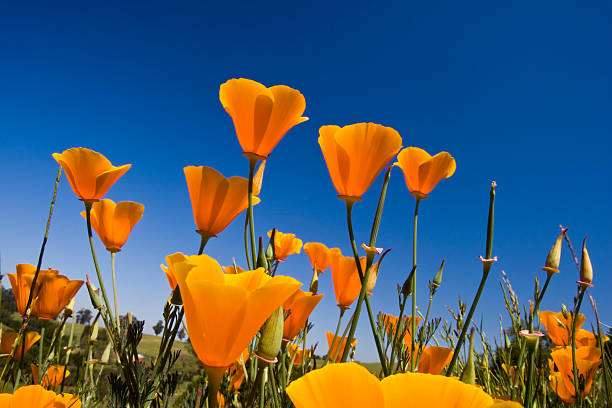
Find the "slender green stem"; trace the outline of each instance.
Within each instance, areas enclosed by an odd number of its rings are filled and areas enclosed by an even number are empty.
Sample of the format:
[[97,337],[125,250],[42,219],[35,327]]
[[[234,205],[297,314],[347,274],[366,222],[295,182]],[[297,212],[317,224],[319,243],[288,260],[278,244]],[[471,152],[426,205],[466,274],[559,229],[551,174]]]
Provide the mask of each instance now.
[[[423,329],[420,336],[419,337],[419,348],[417,352],[415,367],[418,368],[423,350],[423,346],[425,345],[425,340],[426,334],[424,329]],[[433,300],[433,293],[430,293],[429,299],[428,306],[424,320],[424,325],[421,327],[426,327],[430,313]]]
[[114,297],[115,317],[115,321],[118,322],[120,321],[119,316],[118,307],[117,294],[116,275],[115,270],[116,263],[115,265],[116,257],[116,251],[112,251],[110,252],[111,256],[111,268],[112,272],[113,292]]
[[[421,199],[417,197],[415,206],[413,228],[413,246],[412,251],[413,263],[412,284],[412,307],[411,330],[411,351],[410,356],[414,356],[415,346],[416,320],[415,318],[416,314],[416,277],[417,255],[417,240],[418,218],[418,212],[419,206]],[[410,365],[411,371],[415,371],[415,359],[411,357],[410,360]]]
[[471,306],[455,348],[453,355],[445,374],[447,376],[451,376],[469,328],[474,313],[486,283],[492,264],[492,251],[494,224],[494,214],[495,192],[496,182],[491,183],[490,196],[489,211],[488,216],[486,248],[485,252],[486,259],[483,259],[483,274],[476,294]]
[[[399,338],[401,323],[407,299],[408,298],[404,296],[401,303],[400,307],[400,311],[397,324],[394,331],[392,344],[391,345],[391,354],[389,362],[389,374],[393,374],[393,368],[394,364],[395,352],[399,348],[397,344]],[[398,365],[399,367],[399,362]]]
[[[330,361],[332,351],[333,351],[336,344],[336,340],[341,326],[342,319],[346,309],[342,307],[340,307],[340,312],[338,321],[334,336],[330,345],[329,350],[327,354],[325,359],[324,364],[326,364]],[[340,346],[339,344],[338,349]]]
[[91,224],[91,216],[92,202],[86,200],[84,203],[85,205],[86,215],[87,229],[88,237],[93,260],[101,291],[103,296],[107,312],[109,315],[111,324],[114,329],[117,329],[117,323],[114,318],[111,309],[107,294],[102,277],[96,254],[94,245],[93,240],[93,234]]
[[586,292],[586,287],[580,284],[579,285],[577,303],[574,311],[572,317],[572,330],[571,334],[572,344],[572,357],[573,381],[575,392],[575,399],[580,400],[582,396],[580,395],[577,364],[576,357],[576,341],[577,319],[581,306],[584,295]]
[[248,191],[248,204],[247,215],[249,222],[249,231],[251,248],[252,262],[253,267],[256,265],[257,261],[256,247],[255,240],[254,224],[253,205],[253,180],[255,168],[258,160],[253,158],[249,158],[249,168]]
[[248,210],[245,216],[244,231],[243,236],[245,255],[247,263],[248,269],[248,270],[252,270],[253,268],[252,269],[251,259],[249,254],[248,235],[249,225],[249,221]]

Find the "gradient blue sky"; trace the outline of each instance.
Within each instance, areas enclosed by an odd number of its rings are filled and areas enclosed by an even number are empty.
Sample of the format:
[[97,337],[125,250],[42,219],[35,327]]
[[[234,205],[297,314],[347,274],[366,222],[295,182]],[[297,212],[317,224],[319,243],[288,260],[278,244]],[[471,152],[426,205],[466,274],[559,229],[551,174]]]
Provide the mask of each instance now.
[[[218,101],[219,84],[233,77],[247,77],[269,85],[285,84],[300,90],[306,97],[308,122],[293,128],[275,149],[266,168],[261,204],[255,208],[258,235],[274,226],[308,241],[321,241],[349,253],[343,202],[337,199],[316,140],[319,126],[370,121],[394,127],[402,134],[404,146],[416,145],[434,153],[446,149],[457,159],[457,174],[441,183],[421,206],[418,287],[419,305],[426,307],[427,285],[443,257],[447,267],[432,313],[449,319],[446,305],[456,307],[458,295],[470,302],[482,273],[478,255],[483,254],[489,183],[498,182],[494,252],[501,260],[494,266],[475,319],[484,319],[490,337],[497,336],[499,315],[507,326],[498,282],[504,269],[523,303],[533,296],[533,279],[546,277],[540,270],[560,224],[567,225],[575,246],[587,235],[597,285],[590,292],[596,297],[603,322],[612,325],[610,215],[611,132],[612,8],[610,2],[360,2],[241,2],[107,2],[84,7],[82,2],[3,3],[0,7],[0,125],[1,151],[0,247],[3,273],[14,271],[16,263],[36,263],[57,165],[50,153],[81,145],[102,152],[116,165],[132,163],[132,169],[111,189],[107,198],[145,203],[145,213],[118,258],[120,308],[146,320],[148,332],[159,318],[169,289],[160,265],[168,253],[197,251],[198,243],[182,168],[187,165],[210,165],[226,175],[247,175],[247,161],[241,154],[231,120]],[[413,203],[400,170],[393,171],[377,246],[393,249],[386,259],[372,301],[375,310],[397,314],[395,287],[409,273]],[[64,179],[61,184],[44,262],[74,279],[94,274],[79,202]],[[558,310],[562,303],[571,306],[578,272],[564,247],[560,274],[553,279],[542,308]],[[241,218],[208,245],[207,252],[223,264],[244,263]],[[322,343],[318,352],[325,352],[324,330],[333,330],[338,314],[328,271],[319,284],[325,297],[313,315],[315,326],[311,339]],[[358,242],[366,242],[381,183],[380,177],[354,210]],[[308,284],[312,270],[304,253],[290,257],[278,270]],[[358,327],[358,359],[377,359],[366,319]],[[110,286],[110,258],[99,244],[99,255]],[[85,290],[78,295],[78,307],[90,306]],[[586,302],[584,309],[590,320],[593,314]]]

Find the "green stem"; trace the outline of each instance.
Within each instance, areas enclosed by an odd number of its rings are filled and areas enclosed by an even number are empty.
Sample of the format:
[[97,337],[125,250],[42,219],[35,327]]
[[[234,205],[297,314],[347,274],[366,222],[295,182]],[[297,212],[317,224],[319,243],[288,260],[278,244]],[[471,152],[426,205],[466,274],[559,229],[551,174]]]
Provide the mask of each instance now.
[[573,379],[576,400],[580,399],[578,375],[576,356],[576,341],[577,319],[581,306],[584,295],[586,292],[586,287],[580,284],[579,289],[577,302],[572,318],[572,330],[571,334],[572,340],[572,357]]
[[253,270],[249,253],[248,236],[249,225],[249,221],[248,210],[247,213],[245,217],[244,230],[243,238],[244,242],[244,247],[246,260],[247,262],[248,270]]
[[[416,277],[417,255],[417,242],[418,212],[419,206],[421,199],[417,197],[415,206],[413,228],[413,246],[412,251],[413,263],[412,284],[411,282],[412,290],[412,307],[411,330],[411,351],[410,356],[414,356],[415,346],[416,320],[415,318],[416,314]],[[411,357],[410,360],[410,365],[411,371],[415,371],[414,361],[415,359]]]
[[111,311],[110,303],[108,299],[97,258],[93,241],[93,234],[91,224],[91,216],[92,202],[88,201],[85,201],[86,218],[87,226],[87,230],[90,247],[94,264],[100,287],[102,293],[106,308],[107,312],[110,317],[110,321],[113,329],[117,329],[117,323],[114,318]]
[[253,158],[249,158],[249,168],[248,191],[248,204],[247,215],[249,222],[249,230],[251,249],[252,261],[252,265],[255,266],[257,262],[255,238],[254,226],[253,203],[252,197],[253,191],[253,183],[254,171],[258,160]]
[[118,310],[117,291],[116,278],[115,267],[116,253],[115,251],[111,251],[111,268],[112,272],[113,292],[114,298],[115,316],[116,322],[119,322],[119,314]]
[[468,331],[475,310],[485,286],[492,264],[492,251],[494,224],[494,214],[495,192],[496,182],[491,183],[490,198],[487,229],[486,254],[486,258],[483,262],[483,274],[476,294],[471,306],[455,348],[451,362],[450,362],[445,374],[447,376],[451,376],[462,346]]
[[336,329],[326,357],[324,363],[324,365],[328,363],[331,357],[331,354],[334,349],[335,344],[336,346],[336,341],[341,325],[342,319],[346,309],[342,307],[340,307],[340,313]]

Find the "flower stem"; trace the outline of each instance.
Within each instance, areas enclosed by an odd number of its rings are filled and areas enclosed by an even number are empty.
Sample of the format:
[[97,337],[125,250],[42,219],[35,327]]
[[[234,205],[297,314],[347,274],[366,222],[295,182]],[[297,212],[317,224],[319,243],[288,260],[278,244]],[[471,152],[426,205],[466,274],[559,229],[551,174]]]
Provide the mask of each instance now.
[[483,262],[483,272],[481,281],[474,299],[471,306],[455,348],[451,362],[450,362],[445,374],[447,376],[451,376],[471,322],[474,313],[487,280],[490,270],[492,264],[491,260],[493,239],[494,223],[494,214],[495,192],[496,183],[492,181],[490,192],[490,200],[488,218],[486,247],[485,254],[486,258]]
[[90,248],[95,268],[105,304],[108,313],[110,317],[110,321],[113,328],[117,330],[117,323],[114,318],[111,311],[110,305],[103,281],[97,258],[94,246],[93,240],[93,236],[91,224],[91,216],[92,202],[88,201],[85,201],[86,218],[87,226],[87,231],[89,240]]
[[254,171],[258,160],[253,158],[249,158],[249,168],[248,191],[248,204],[247,215],[249,223],[250,229],[249,229],[251,249],[252,263],[253,267],[255,267],[257,260],[255,238],[254,226],[253,205],[253,185]]
[[[341,326],[342,319],[346,309],[342,307],[340,307],[340,313],[336,329],[334,335],[334,336],[330,345],[329,350],[325,359],[324,364],[326,364],[330,361],[332,351],[333,351],[336,344],[336,340]],[[336,354],[337,352],[333,353]],[[340,345],[337,346],[340,347]]]
[[[413,246],[412,250],[413,264],[413,269],[411,287],[412,285],[412,307],[411,330],[411,351],[410,355],[414,357],[415,345],[416,321],[415,317],[416,315],[416,277],[417,255],[417,241],[418,219],[418,211],[421,198],[417,198],[415,206],[413,228]],[[411,357],[410,364],[411,371],[415,371],[415,359]]]
[[579,387],[578,374],[576,355],[576,341],[577,319],[581,306],[584,295],[587,289],[583,284],[579,284],[577,300],[575,308],[573,312],[572,319],[571,337],[572,343],[572,365],[573,381],[575,392],[575,397],[578,401],[581,399]]
[[115,315],[116,322],[119,322],[118,302],[117,299],[117,287],[116,282],[115,263],[116,253],[115,251],[111,251],[111,268],[112,272],[113,290],[114,299]]

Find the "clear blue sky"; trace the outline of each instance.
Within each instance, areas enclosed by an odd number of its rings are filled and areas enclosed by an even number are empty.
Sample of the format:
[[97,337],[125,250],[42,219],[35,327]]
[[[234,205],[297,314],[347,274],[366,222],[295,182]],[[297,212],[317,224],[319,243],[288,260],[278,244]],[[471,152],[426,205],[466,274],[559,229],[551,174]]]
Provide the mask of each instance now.
[[[370,121],[394,127],[402,135],[404,146],[416,145],[434,153],[446,149],[457,159],[457,174],[441,183],[421,206],[418,287],[419,304],[424,308],[428,284],[443,257],[448,265],[432,312],[447,319],[446,305],[456,307],[458,294],[469,303],[482,273],[478,255],[483,254],[489,183],[498,181],[494,252],[499,258],[475,317],[484,318],[491,337],[498,335],[498,316],[504,313],[498,282],[505,269],[523,303],[533,296],[533,277],[545,278],[540,269],[561,223],[567,226],[576,247],[586,234],[595,271],[594,290],[603,322],[612,325],[611,266],[610,172],[612,93],[612,8],[609,2],[358,2],[231,2],[106,2],[85,7],[82,2],[0,4],[0,139],[1,199],[0,204],[0,247],[3,273],[13,272],[16,263],[36,263],[57,165],[50,153],[81,145],[104,153],[116,165],[132,163],[132,169],[110,190],[109,199],[139,201],[147,208],[118,259],[120,308],[146,320],[148,332],[160,317],[169,289],[159,265],[172,252],[193,253],[199,247],[182,168],[187,165],[210,165],[227,176],[248,174],[231,120],[218,101],[219,85],[232,77],[247,77],[269,85],[286,84],[305,94],[309,121],[291,130],[273,152],[266,169],[261,204],[255,208],[258,235],[274,226],[308,241],[321,241],[349,253],[343,202],[337,199],[317,142],[319,126]],[[372,301],[376,310],[397,314],[395,287],[409,273],[413,202],[400,171],[394,169],[377,246],[393,249],[386,259]],[[94,274],[78,201],[64,178],[60,187],[44,267],[52,266],[74,279]],[[542,308],[558,310],[562,303],[571,306],[578,274],[565,248],[560,273],[552,282]],[[207,252],[224,264],[243,262],[242,217],[207,246]],[[332,331],[338,314],[328,271],[319,284],[326,296],[314,313],[313,340],[320,342],[319,352],[325,352],[324,330]],[[380,177],[354,210],[358,241],[366,241],[381,182]],[[304,253],[290,257],[279,270],[308,284],[311,272]],[[376,356],[366,320],[361,319],[357,358],[374,361]],[[99,253],[110,286],[109,259],[100,244]],[[90,305],[84,289],[76,307]],[[587,302],[583,310],[592,318]]]

